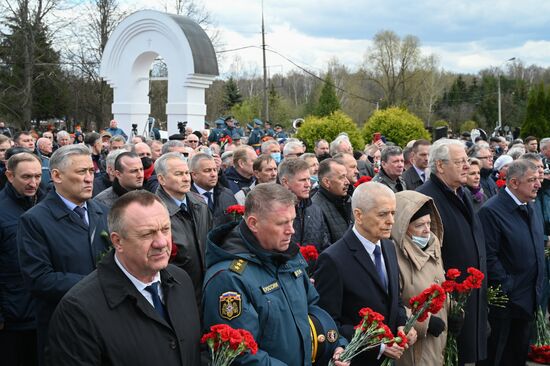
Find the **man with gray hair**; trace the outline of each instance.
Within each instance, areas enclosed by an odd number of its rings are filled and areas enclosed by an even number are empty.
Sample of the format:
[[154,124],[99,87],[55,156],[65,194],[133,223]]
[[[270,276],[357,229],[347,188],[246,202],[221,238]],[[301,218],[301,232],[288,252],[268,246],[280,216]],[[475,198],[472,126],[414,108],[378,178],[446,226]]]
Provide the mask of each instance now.
[[296,158],[300,156],[304,153],[304,148],[302,143],[300,142],[295,142],[291,141],[286,143],[283,149],[283,158],[285,159],[292,158]]
[[275,161],[278,165],[281,162],[282,158],[280,144],[275,140],[268,140],[264,142],[263,142],[261,146],[261,154],[264,155],[270,155]]
[[103,253],[109,248],[109,241],[102,233],[107,231],[107,208],[91,200],[93,187],[94,167],[89,149],[85,146],[80,144],[61,147],[53,153],[50,162],[51,175],[55,190],[50,191],[44,200],[21,216],[18,227],[17,239],[22,273],[25,281],[36,301],[38,332],[38,347],[40,360],[47,338],[49,320],[58,302],[69,289],[94,270]]
[[57,148],[72,144],[71,143],[71,139],[70,134],[66,131],[62,130],[57,132],[56,141],[57,139]]
[[198,153],[189,160],[189,167],[191,174],[192,181],[191,190],[201,196],[209,208],[213,218],[213,228],[231,221],[231,217],[226,214],[226,210],[229,206],[236,205],[237,201],[231,190],[221,185],[219,181],[218,169],[214,157],[205,153]]
[[[469,165],[463,142],[449,139],[439,139],[430,148],[429,157],[430,179],[417,189],[417,191],[433,198],[441,217],[444,228],[442,254],[444,269],[455,268],[466,274],[469,267],[473,267],[487,274],[486,263],[486,253],[483,229],[477,215],[474,211],[471,195],[466,194],[463,188],[467,181]],[[487,285],[484,281],[482,288],[470,294],[465,307],[465,315],[463,319],[454,319],[449,315],[448,330],[457,336],[459,364],[473,363],[483,360],[487,357]]]
[[537,166],[527,159],[511,162],[506,175],[506,187],[500,190],[497,195],[487,201],[479,211],[479,216],[484,230],[487,253],[487,283],[495,288],[500,287],[509,299],[503,308],[492,307],[489,316],[491,331],[488,343],[488,352],[487,365],[524,365],[527,360],[531,329],[536,310],[541,302],[544,276],[544,238],[543,227],[533,202],[541,185]]
[[381,167],[379,172],[374,177],[372,181],[381,183],[387,186],[395,193],[408,189],[402,176],[404,169],[404,161],[403,152],[399,146],[386,146],[381,153]]
[[[394,245],[390,238],[396,207],[395,195],[391,189],[380,183],[370,182],[359,185],[352,196],[352,206],[355,224],[337,242],[333,244],[319,256],[314,278],[320,297],[320,304],[333,318],[339,326],[339,333],[348,339],[353,337],[356,325],[360,322],[359,310],[364,307],[368,307],[384,316],[386,324],[394,334],[403,329],[407,319],[406,313],[400,297],[399,268]],[[399,360],[405,349],[395,344],[390,347],[385,345],[365,352],[353,359],[353,365],[380,365],[384,358],[380,355]],[[413,327],[407,336],[410,346],[416,341],[416,332]]]
[[183,269],[189,274],[195,288],[195,299],[200,309],[202,293],[202,286],[205,270],[205,258],[206,237],[212,226],[212,217],[207,205],[202,197],[194,192],[190,192],[191,186],[191,177],[186,158],[176,151],[162,155],[155,163],[159,186],[156,193],[167,207],[170,217],[173,243],[175,246],[171,263]]
[[49,162],[51,155],[53,151],[53,145],[51,140],[45,137],[42,137],[37,140],[36,149],[36,155],[40,158],[42,166],[41,188],[46,192],[50,187],[50,181],[51,179],[49,167]]

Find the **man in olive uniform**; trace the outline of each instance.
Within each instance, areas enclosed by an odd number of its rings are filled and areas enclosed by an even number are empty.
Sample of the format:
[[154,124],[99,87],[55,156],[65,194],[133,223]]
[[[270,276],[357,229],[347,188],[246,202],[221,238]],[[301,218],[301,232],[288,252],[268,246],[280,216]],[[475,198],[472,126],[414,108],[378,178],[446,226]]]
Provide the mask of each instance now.
[[[312,364],[312,339],[310,333],[310,319],[321,319],[327,314],[317,306],[318,294],[307,276],[304,259],[299,253],[299,247],[291,242],[295,212],[296,195],[274,182],[257,185],[247,196],[244,217],[240,222],[222,226],[210,232],[207,245],[207,272],[204,283],[203,303],[205,327],[222,323],[228,324],[234,328],[243,328],[250,331],[259,345],[259,351],[254,355],[247,353],[234,361],[234,365],[280,365],[299,366]],[[325,349],[333,359],[337,360],[347,341],[339,336],[332,320],[326,316]],[[337,366],[349,365],[336,360]],[[321,355],[314,354],[314,359]]]

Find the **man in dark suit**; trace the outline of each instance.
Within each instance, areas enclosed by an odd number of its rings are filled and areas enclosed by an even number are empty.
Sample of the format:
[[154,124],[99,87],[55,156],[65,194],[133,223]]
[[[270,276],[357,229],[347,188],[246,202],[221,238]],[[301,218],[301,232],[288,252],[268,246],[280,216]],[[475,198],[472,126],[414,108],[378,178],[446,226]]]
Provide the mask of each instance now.
[[163,155],[156,160],[155,165],[159,183],[159,187],[156,193],[166,205],[170,216],[173,244],[176,245],[171,263],[185,270],[191,278],[194,286],[197,304],[199,308],[202,296],[202,284],[205,272],[205,251],[207,235],[212,228],[212,217],[207,205],[199,194],[190,191],[191,185],[191,177],[186,160],[180,153],[172,152]]
[[44,196],[39,187],[41,180],[41,161],[36,155],[24,152],[12,156],[8,161],[6,174],[8,181],[4,189],[0,190],[0,326],[0,353],[3,366],[33,366],[37,364],[35,304],[30,292],[25,286],[21,273],[17,245],[17,229],[19,217],[39,202]]
[[[355,326],[360,322],[359,310],[364,307],[369,307],[383,315],[386,323],[394,333],[405,325],[406,319],[405,309],[401,303],[399,287],[399,268],[393,243],[389,239],[393,223],[396,204],[394,193],[385,185],[373,182],[360,185],[355,191],[351,201],[355,223],[342,238],[323,252],[318,259],[316,272],[314,276],[316,287],[320,295],[319,305],[332,316],[338,325],[340,333],[349,340],[353,337]],[[380,365],[383,360],[382,355],[398,360],[405,349],[395,344],[389,348],[383,345],[379,348],[363,353],[352,360],[352,365]],[[407,335],[411,345],[416,341],[416,332],[413,328]]]
[[429,150],[431,145],[429,141],[421,139],[415,141],[412,147],[412,158],[411,156],[412,163],[410,167],[403,173],[402,177],[406,184],[407,189],[414,190],[423,184],[428,178],[427,172],[429,157]]
[[487,271],[489,284],[495,287],[500,285],[503,291],[509,298],[505,308],[492,308],[489,317],[492,332],[489,338],[487,365],[525,365],[529,348],[530,332],[536,308],[541,299],[544,273],[544,237],[542,223],[535,211],[533,202],[541,185],[538,179],[537,167],[529,160],[516,160],[508,166],[506,189],[501,190],[480,209],[479,216],[484,229],[487,252]]
[[[462,188],[466,184],[469,165],[464,145],[461,141],[448,139],[440,139],[432,145],[429,154],[430,179],[416,190],[433,198],[441,217],[445,229],[444,234],[442,252],[443,263],[445,269],[456,268],[466,275],[468,267],[474,267],[486,274],[486,251],[483,230],[478,217],[474,211],[471,198]],[[487,286],[484,280],[482,288],[471,293],[465,307],[465,315],[462,329],[448,329],[459,334],[457,338],[459,358],[459,364],[472,363],[486,359],[487,333]]]
[[102,234],[107,232],[107,207],[91,201],[94,175],[94,167],[89,149],[83,145],[67,145],[55,151],[50,160],[51,177],[55,187],[44,200],[21,216],[18,228],[17,239],[22,274],[36,301],[36,313],[38,325],[37,337],[38,341],[39,358],[42,362],[42,353],[47,337],[49,320],[56,306],[65,293],[78,282],[95,269],[97,263],[108,247],[108,241]]
[[168,263],[171,251],[170,217],[165,206],[158,197],[147,191],[140,190],[127,193],[116,201],[109,215],[110,236],[114,249],[108,253],[98,265],[97,269],[69,291],[59,304],[52,318],[46,360],[48,365],[138,365],[194,366],[200,364],[199,356],[200,322],[197,307],[193,299],[194,290],[189,276],[182,270]]
[[189,167],[193,182],[190,190],[200,195],[208,206],[213,218],[213,223],[212,228],[232,221],[231,217],[226,214],[226,210],[229,206],[236,205],[237,201],[231,190],[219,184],[218,168],[215,159],[210,155],[203,153],[197,153],[189,160]]

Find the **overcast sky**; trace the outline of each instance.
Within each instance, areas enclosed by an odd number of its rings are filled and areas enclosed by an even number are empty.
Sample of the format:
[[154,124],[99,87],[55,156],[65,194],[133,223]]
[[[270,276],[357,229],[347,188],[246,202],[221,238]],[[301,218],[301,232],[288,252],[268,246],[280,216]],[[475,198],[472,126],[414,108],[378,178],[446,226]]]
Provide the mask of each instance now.
[[[438,57],[442,68],[450,71],[475,73],[485,67],[498,66],[511,57],[516,57],[528,65],[550,66],[550,0],[492,0],[421,0],[409,1],[387,0],[348,0],[344,1],[324,0],[264,0],[264,13],[266,28],[266,43],[268,47],[282,54],[308,69],[318,72],[325,69],[329,60],[335,58],[352,69],[358,67],[363,61],[374,34],[383,29],[394,30],[399,36],[416,35],[420,40],[425,54],[435,53]],[[224,50],[261,45],[261,0],[197,0],[211,13],[221,34]],[[231,52],[226,52],[221,65],[222,75],[230,72],[233,59],[237,56],[246,68],[261,71],[261,51],[258,47]],[[277,54],[269,52],[266,59],[271,73],[286,73],[295,67]]]

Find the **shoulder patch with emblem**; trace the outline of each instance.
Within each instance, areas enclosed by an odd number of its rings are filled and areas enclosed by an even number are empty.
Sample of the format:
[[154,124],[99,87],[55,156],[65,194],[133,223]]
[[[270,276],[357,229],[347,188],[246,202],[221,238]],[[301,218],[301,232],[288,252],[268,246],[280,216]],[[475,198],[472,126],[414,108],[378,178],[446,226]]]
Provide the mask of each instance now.
[[246,268],[247,264],[247,261],[243,259],[236,259],[234,260],[233,260],[229,268],[232,272],[234,272],[238,274],[242,274]]
[[241,295],[236,292],[224,292],[219,298],[219,311],[220,317],[225,319],[230,320],[234,319],[240,316],[242,311],[242,304]]

